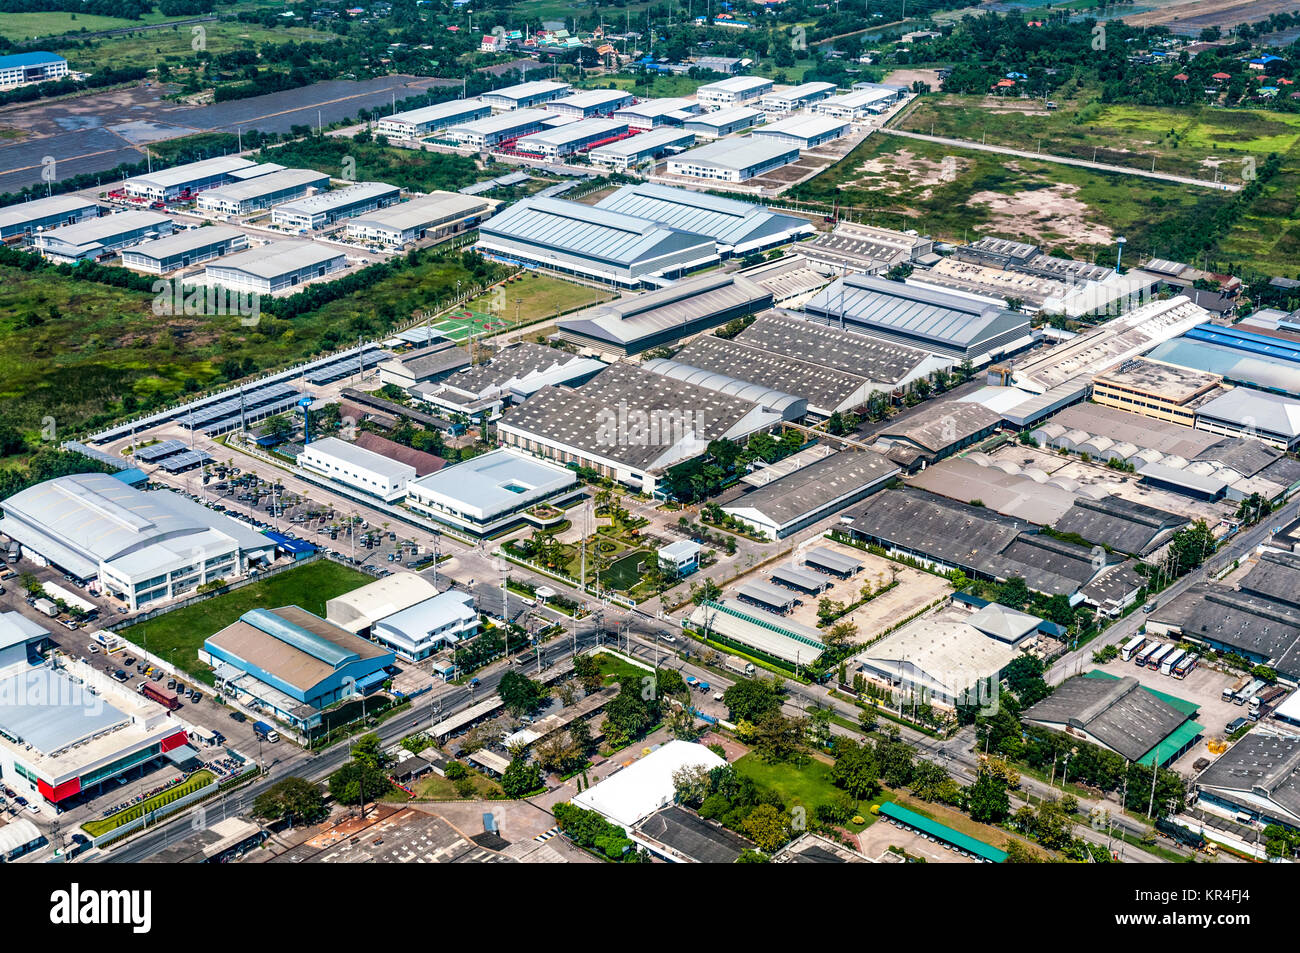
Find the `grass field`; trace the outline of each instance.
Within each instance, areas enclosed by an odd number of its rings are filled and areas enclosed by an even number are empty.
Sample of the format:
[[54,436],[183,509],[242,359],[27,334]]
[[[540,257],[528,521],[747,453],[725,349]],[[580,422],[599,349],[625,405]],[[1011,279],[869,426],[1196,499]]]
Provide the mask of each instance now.
[[320,560],[121,630],[118,634],[160,658],[166,659],[205,684],[212,684],[211,668],[197,659],[197,652],[207,637],[236,621],[243,613],[255,608],[270,608],[295,605],[323,617],[327,600],[352,590],[373,580],[369,575],[327,560]]
[[[87,46],[66,43],[52,44],[51,50],[67,58],[72,69],[91,72],[112,68],[139,67],[153,68],[160,60],[171,57],[178,66],[195,61],[192,43],[195,38],[188,26],[177,25],[169,29],[155,30],[91,40]],[[306,42],[327,43],[332,35],[301,27],[266,28],[255,24],[220,21],[203,24],[207,50],[227,52],[237,49],[253,49],[267,43]]]
[[[767,763],[751,752],[734,762],[735,769],[761,787],[776,792],[788,808],[803,807],[810,816],[818,805],[831,804],[843,793],[831,780],[831,764],[816,758],[811,758],[803,764]],[[846,824],[851,831],[857,832],[870,825],[876,819],[870,812],[871,801],[857,801],[857,812],[866,822],[860,825]]]
[[0,36],[16,42],[35,38],[56,36],[67,33],[88,32],[127,28],[162,23],[174,18],[165,17],[156,11],[139,20],[65,12],[34,12],[6,13],[0,16]]
[[[417,800],[438,801],[457,800],[461,797],[456,791],[454,782],[435,774],[431,774],[412,784]],[[474,791],[471,797],[477,799],[485,799],[502,796],[503,792],[499,784],[482,774],[471,770],[468,775],[474,786]],[[402,792],[395,789],[384,800],[405,802],[410,799]]]
[[467,184],[499,176],[510,170],[500,166],[486,170],[480,169],[476,161],[469,157],[380,145],[374,142],[355,142],[348,138],[328,137],[302,139],[261,151],[259,158],[292,167],[311,168],[337,176],[342,176],[345,157],[350,157],[355,163],[354,173],[357,181],[379,181],[388,182],[416,191],[456,190]]
[[917,228],[940,239],[968,241],[987,233],[1036,243],[1078,258],[1111,260],[1116,236],[1125,235],[1130,251],[1177,258],[1178,243],[1227,199],[1224,193],[1114,174],[876,134],[869,137],[848,156],[813,179],[792,189],[789,197],[830,209],[837,200],[847,217],[893,228]]
[[0,266],[0,398],[5,419],[23,429],[36,429],[44,416],[52,416],[61,432],[73,432],[154,400],[170,399],[219,381],[221,364],[228,359],[247,362],[250,370],[277,367],[366,335],[383,333],[396,323],[451,296],[457,280],[472,283],[474,276],[454,257],[429,259],[303,316],[285,321],[264,316],[256,328],[241,327],[236,316],[174,316],[161,321],[151,311],[152,296],[58,275]]
[[500,330],[501,326],[514,327],[607,300],[613,295],[605,291],[546,275],[525,271],[513,279],[467,302],[464,307],[456,309],[457,313],[474,312],[478,319],[494,326],[490,330]]
[[583,88],[608,88],[612,86],[635,93],[639,98],[661,98],[684,97],[693,95],[698,87],[707,81],[686,76],[656,74],[651,77],[642,78],[633,76],[598,76],[576,84]]

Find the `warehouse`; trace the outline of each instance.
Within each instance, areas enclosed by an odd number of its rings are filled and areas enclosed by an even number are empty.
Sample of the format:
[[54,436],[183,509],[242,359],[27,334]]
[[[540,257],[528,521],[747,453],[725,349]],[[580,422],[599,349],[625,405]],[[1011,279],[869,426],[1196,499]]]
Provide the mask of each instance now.
[[491,105],[479,99],[462,99],[438,103],[413,110],[401,112],[379,119],[376,124],[376,134],[406,140],[415,140],[449,127],[484,118],[491,115]]
[[1103,546],[1109,550],[1134,556],[1147,556],[1168,542],[1176,531],[1187,524],[1185,517],[1117,496],[1109,496],[1094,500],[1083,496],[1076,498],[1072,506],[1054,525],[1055,531],[1076,536],[1090,543]]
[[970,360],[977,368],[1033,345],[1029,316],[1007,310],[998,304],[936,290],[923,289],[869,275],[847,275],[820,292],[805,305],[806,312],[830,324],[839,325],[893,343],[904,345],[957,361]]
[[[814,227],[806,218],[780,213],[759,205],[685,189],[649,183],[641,183],[622,187],[599,201],[595,207],[657,222],[665,226],[713,238],[723,256],[741,256],[793,241],[816,232]],[[646,136],[642,135],[629,140],[634,143]]]
[[808,82],[779,91],[767,93],[760,97],[758,107],[766,112],[785,114],[799,111],[830,96],[836,89],[835,84],[827,82]]
[[684,121],[682,128],[706,139],[718,139],[745,130],[766,120],[766,114],[756,109],[740,106],[702,114]]
[[338,221],[392,205],[399,200],[401,188],[378,182],[358,182],[337,190],[324,192],[274,207],[272,214],[272,224],[300,230],[323,228]]
[[669,228],[647,220],[561,200],[535,197],[521,200],[481,225],[478,250],[511,261],[627,287],[638,287],[648,278],[673,277],[715,262],[718,256],[714,241],[706,236]]
[[500,203],[493,200],[447,192],[435,192],[349,219],[346,225],[347,237],[357,241],[399,247],[409,243],[429,239],[439,240],[472,229]]
[[328,190],[331,176],[308,169],[283,169],[247,180],[234,182],[204,191],[196,202],[198,210],[212,214],[243,215],[306,197],[314,191]]
[[830,233],[820,232],[810,241],[800,245],[798,252],[823,274],[837,276],[848,273],[861,274],[882,274],[894,266],[931,260],[934,252],[932,239],[905,232],[848,222],[838,222]]
[[180,596],[215,578],[231,579],[246,572],[251,562],[265,560],[273,553],[274,543],[242,523],[215,512],[171,490],[139,491],[108,475],[87,473],[55,478],[6,498],[0,530],[15,540],[32,560],[55,566],[81,583],[99,582],[99,587],[133,612],[145,604]]
[[[1205,583],[1198,583],[1158,607],[1147,618],[1147,632],[1154,637],[1169,635],[1204,645],[1217,651],[1234,652],[1257,664],[1268,665],[1290,680],[1300,679],[1300,609],[1292,598],[1277,599],[1257,592],[1230,589]],[[1283,565],[1283,574],[1289,578],[1293,594],[1300,580]]]
[[141,241],[171,235],[174,221],[168,216],[160,212],[138,210],[120,212],[63,226],[35,235],[33,244],[43,257],[56,262],[73,263],[84,260],[95,260]]
[[474,606],[474,596],[470,593],[452,589],[386,616],[372,626],[370,638],[381,645],[394,651],[397,656],[408,661],[421,661],[435,652],[476,635],[479,630],[479,615]]
[[802,150],[809,150],[847,135],[850,130],[849,124],[844,121],[820,116],[796,116],[780,120],[755,130],[755,135],[774,139],[781,142],[798,146]]
[[558,500],[578,488],[575,471],[505,447],[441,469],[435,473],[410,482],[407,505],[411,510],[477,535],[492,533],[519,522],[523,511],[541,502]]
[[525,341],[519,341],[498,349],[487,362],[464,367],[442,378],[440,382],[411,388],[413,395],[452,414],[475,416],[486,414],[494,420],[505,406],[522,400],[544,387],[559,385],[577,387],[605,368],[605,363],[596,359],[580,357],[563,350]]
[[309,443],[296,457],[298,466],[387,503],[393,503],[406,497],[408,482],[416,478],[416,468],[333,437],[326,437]]
[[1001,427],[1001,415],[978,403],[948,400],[929,404],[878,431],[875,447],[910,472],[929,466],[989,437]]
[[646,132],[592,149],[587,155],[592,163],[618,171],[626,171],[670,153],[690,148],[696,142],[694,133],[668,126],[663,126]]
[[654,348],[673,344],[685,338],[771,306],[771,293],[752,282],[736,274],[712,273],[684,279],[658,290],[628,296],[583,310],[556,322],[558,339],[577,345],[583,352],[611,356],[632,356]]
[[700,86],[696,91],[697,101],[707,109],[720,109],[741,104],[756,99],[773,90],[774,86],[772,81],[761,77],[747,76],[736,76]]
[[1190,427],[1195,425],[1198,407],[1223,393],[1220,376],[1140,359],[1133,359],[1122,363],[1116,368],[1092,377],[1092,399],[1097,403],[1155,419]]
[[516,140],[513,148],[518,152],[537,155],[552,161],[556,161],[627,134],[628,126],[624,122],[602,118],[590,118],[576,121],[529,135]]
[[799,399],[746,386],[732,388],[726,380],[714,380],[725,392],[622,362],[611,365],[579,389],[549,388],[539,391],[498,421],[498,431],[504,444],[563,463],[591,468],[604,477],[652,494],[663,469],[702,454],[711,440],[719,439],[740,440],[802,414],[806,407]]
[[163,274],[216,258],[248,247],[247,235],[237,229],[221,226],[209,226],[189,229],[122,249],[121,256],[123,266],[146,273]]
[[1149,765],[1154,761],[1164,768],[1176,760],[1201,737],[1205,728],[1193,720],[1199,708],[1195,704],[1145,687],[1134,677],[1116,678],[1097,671],[1066,680],[1047,698],[1027,708],[1021,716],[1024,722],[1064,733],[1118,754],[1130,762]]
[[811,107],[812,111],[818,115],[853,122],[863,121],[871,116],[884,113],[899,99],[898,91],[885,87],[855,90],[848,93],[822,99]]
[[124,190],[128,196],[153,201],[171,201],[181,196],[224,184],[230,181],[234,172],[251,168],[257,163],[238,156],[222,156],[173,167],[126,179],[124,183]]
[[752,136],[737,140],[715,141],[670,158],[667,163],[667,174],[703,179],[733,182],[742,182],[797,161],[799,157],[799,148],[783,143],[763,140]]
[[482,118],[448,127],[447,136],[461,145],[479,149],[491,149],[547,128],[555,119],[553,115],[539,109],[526,109]]
[[1277,824],[1294,831],[1300,828],[1300,738],[1292,735],[1274,734],[1256,730],[1245,735],[1195,779],[1194,788],[1197,794],[1197,806],[1214,814],[1236,820],[1245,813],[1255,825]]
[[542,108],[559,116],[571,119],[580,120],[609,116],[617,110],[630,105],[634,102],[634,97],[625,91],[617,89],[591,89],[578,92],[546,102]]
[[628,122],[630,129],[648,130],[664,126],[680,126],[684,120],[692,115],[698,114],[700,107],[694,100],[682,98],[662,98],[644,100],[621,108],[613,114],[613,118]]
[[[1188,337],[1178,337],[1160,344],[1147,354],[1151,360],[1219,375],[1229,384],[1242,385],[1300,398],[1300,364],[1278,357],[1262,354],[1252,353],[1220,344]],[[1200,311],[1201,321],[1207,312]]]
[[1041,619],[991,602],[974,614],[952,603],[937,612],[912,620],[852,658],[848,664],[877,685],[899,694],[904,705],[913,700],[951,708],[962,702],[983,705],[997,698],[997,684],[1004,669],[1034,643]]
[[400,570],[326,601],[326,617],[329,622],[363,638],[368,638],[372,626],[382,619],[438,595],[437,587],[428,579],[414,572]]
[[11,205],[0,208],[0,242],[30,235],[36,232],[49,230],[99,216],[102,208],[96,202],[74,195],[60,195]]
[[204,269],[207,282],[238,290],[271,293],[294,287],[314,279],[323,277],[346,268],[346,256],[339,250],[313,242],[278,240],[220,260]]
[[679,740],[670,740],[650,753],[584,790],[572,798],[572,803],[581,808],[598,813],[609,822],[631,831],[637,823],[675,801],[675,776],[684,769],[699,768],[709,770],[726,765],[726,761],[703,745]]
[[482,94],[479,98],[496,111],[514,111],[532,108],[559,98],[568,94],[571,88],[570,83],[543,80],[523,83],[495,90]]
[[809,665],[821,656],[826,647],[818,630],[786,618],[777,619],[762,611],[732,600],[706,602],[694,608],[684,622],[709,640],[734,645],[757,658],[766,658],[781,665],[797,668]]
[[724,512],[754,527],[767,539],[781,539],[859,501],[884,486],[899,474],[899,468],[881,455],[867,451],[834,454],[749,492],[722,506]]
[[1201,405],[1196,411],[1195,429],[1227,436],[1242,436],[1262,441],[1281,450],[1289,452],[1300,448],[1300,400],[1243,387],[1236,387],[1208,402]]
[[337,703],[373,693],[390,677],[386,670],[395,660],[394,653],[294,605],[274,609],[256,608],[244,613],[238,620],[205,639],[199,658],[214,667],[217,689],[250,706],[271,712],[276,719],[305,731],[320,726],[321,711]]
[[8,87],[59,79],[68,76],[69,68],[65,58],[46,51],[33,51],[0,56],[0,87]]

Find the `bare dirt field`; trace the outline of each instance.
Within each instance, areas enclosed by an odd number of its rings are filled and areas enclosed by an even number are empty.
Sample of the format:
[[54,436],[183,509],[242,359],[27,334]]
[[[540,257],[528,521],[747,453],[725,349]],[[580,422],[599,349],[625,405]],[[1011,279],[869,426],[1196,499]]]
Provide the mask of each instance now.
[[[916,197],[923,201],[930,198],[934,186],[954,181],[960,174],[970,167],[971,161],[963,157],[946,156],[939,162],[920,156],[905,148],[901,148],[891,156],[876,158],[863,162],[856,171],[874,178],[866,180],[860,179],[853,183],[867,187],[874,186],[895,194],[917,188],[923,189]],[[884,182],[874,180],[875,176],[885,176]]]
[[1209,26],[1229,27],[1243,22],[1267,19],[1273,13],[1294,11],[1300,8],[1300,3],[1295,0],[1173,0],[1155,9],[1123,16],[1124,23],[1134,26],[1166,25],[1177,32],[1184,33],[1190,28],[1196,31]]
[[905,85],[910,88],[913,83],[920,82],[929,84],[932,90],[938,90],[942,82],[937,69],[895,69],[884,78],[883,82],[892,85]]
[[986,191],[973,194],[967,201],[967,205],[985,205],[991,213],[993,229],[1017,233],[1041,240],[1063,239],[1076,244],[1110,244],[1115,237],[1111,229],[1091,221],[1090,207],[1075,197],[1079,187],[1069,184],[1058,184],[1048,188],[1019,192],[1009,195]]

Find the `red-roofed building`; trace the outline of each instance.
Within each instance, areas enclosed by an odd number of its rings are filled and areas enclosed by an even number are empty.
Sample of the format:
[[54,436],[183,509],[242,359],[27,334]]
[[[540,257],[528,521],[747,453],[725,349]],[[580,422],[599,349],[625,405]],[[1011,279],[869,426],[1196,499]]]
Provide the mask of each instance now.
[[1189,76],[1184,73],[1179,73],[1174,76],[1173,79],[1178,82],[1186,82],[1189,80]]
[[354,442],[357,446],[393,460],[415,467],[418,478],[437,471],[448,463],[445,459],[401,444],[373,433],[363,431],[358,433]]
[[1223,72],[1214,73],[1211,78],[1217,82],[1223,82],[1231,79],[1231,75]]

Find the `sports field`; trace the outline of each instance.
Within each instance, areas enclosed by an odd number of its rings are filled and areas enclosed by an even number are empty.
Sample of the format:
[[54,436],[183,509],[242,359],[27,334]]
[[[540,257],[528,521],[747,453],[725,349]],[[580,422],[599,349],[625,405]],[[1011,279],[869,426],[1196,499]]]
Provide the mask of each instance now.
[[457,342],[466,340],[472,332],[476,337],[488,336],[604,301],[611,297],[610,292],[546,275],[524,271],[442,316],[442,320],[430,326]]

